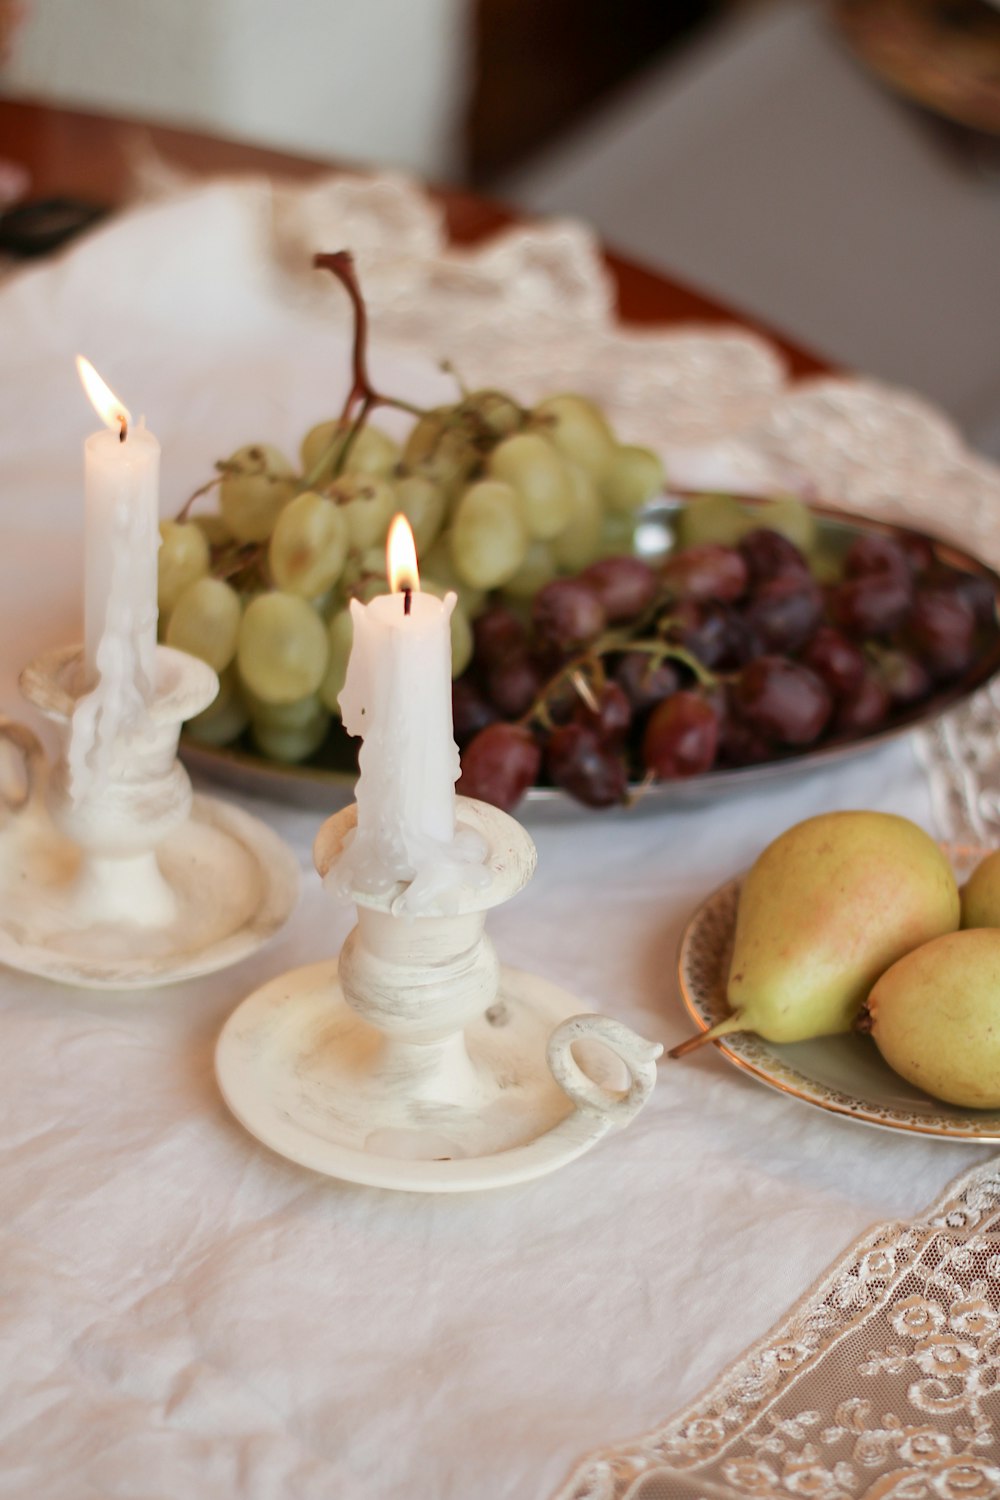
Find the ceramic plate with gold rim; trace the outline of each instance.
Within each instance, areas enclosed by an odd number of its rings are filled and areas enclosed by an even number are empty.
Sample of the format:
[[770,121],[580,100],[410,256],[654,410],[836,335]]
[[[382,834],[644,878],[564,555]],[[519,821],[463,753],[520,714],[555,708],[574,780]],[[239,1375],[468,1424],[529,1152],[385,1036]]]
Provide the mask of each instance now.
[[[985,1143],[1000,1143],[1000,1110],[969,1110],[938,1102],[910,1084],[887,1067],[871,1038],[853,1033],[782,1045],[771,1043],[751,1033],[732,1034],[714,1043],[727,1060],[772,1088],[817,1107],[874,1126],[946,1139]],[[680,989],[685,1006],[700,1029],[705,1030],[730,1013],[725,996],[742,875],[719,887],[694,914],[682,937],[678,960]],[[987,851],[966,846],[943,845],[962,881]]]

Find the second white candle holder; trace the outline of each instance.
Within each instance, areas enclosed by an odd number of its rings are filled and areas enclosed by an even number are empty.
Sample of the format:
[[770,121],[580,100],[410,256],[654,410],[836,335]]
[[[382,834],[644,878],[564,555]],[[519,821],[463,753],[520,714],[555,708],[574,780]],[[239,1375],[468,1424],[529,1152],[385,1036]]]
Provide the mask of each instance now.
[[[215,1069],[229,1108],[254,1136],[291,1160],[339,1179],[390,1188],[432,1192],[457,1192],[506,1185],[538,1177],[578,1157],[614,1127],[630,1122],[653,1090],[661,1047],[645,1041],[612,1018],[582,1014],[573,995],[534,976],[501,966],[484,928],[486,911],[515,895],[531,877],[536,859],[533,841],[517,822],[491,806],[459,797],[458,826],[479,835],[487,846],[486,883],[470,880],[451,893],[450,903],[419,914],[393,913],[402,885],[380,897],[353,890],[359,918],[339,957],[283,975],[252,994],[231,1016],[219,1039]],[[327,876],[356,822],[355,806],[335,814],[322,826],[313,851],[320,875]],[[601,1044],[606,1081],[599,1081],[600,1063],[583,1072],[573,1050],[576,1044]]]
[[0,963],[69,983],[91,988],[138,989],[170,983],[225,967],[253,952],[283,924],[295,904],[299,883],[298,863],[283,841],[260,821],[221,801],[193,794],[189,779],[176,754],[181,723],[211,703],[219,686],[213,670],[192,656],[161,646],[155,652],[156,679],[150,701],[138,719],[109,736],[101,774],[76,787],[70,750],[74,715],[83,697],[80,648],[61,648],[43,655],[21,673],[22,692],[56,726],[60,752],[50,766],[38,738],[23,724],[0,720],[0,737],[22,760],[20,780],[0,798]]

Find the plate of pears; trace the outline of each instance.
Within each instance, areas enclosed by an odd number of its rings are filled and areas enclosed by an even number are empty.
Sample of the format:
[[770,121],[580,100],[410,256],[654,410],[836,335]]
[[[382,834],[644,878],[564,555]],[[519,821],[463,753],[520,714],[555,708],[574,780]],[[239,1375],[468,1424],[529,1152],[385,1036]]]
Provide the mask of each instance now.
[[872,1125],[942,1138],[1000,1143],[1000,852],[936,843],[921,827],[902,817],[873,810],[822,814],[795,825],[769,844],[748,871],[715,891],[693,916],[682,938],[678,962],[681,995],[700,1031],[667,1054],[678,1059],[713,1041],[729,1061],[773,1088],[823,1109]]

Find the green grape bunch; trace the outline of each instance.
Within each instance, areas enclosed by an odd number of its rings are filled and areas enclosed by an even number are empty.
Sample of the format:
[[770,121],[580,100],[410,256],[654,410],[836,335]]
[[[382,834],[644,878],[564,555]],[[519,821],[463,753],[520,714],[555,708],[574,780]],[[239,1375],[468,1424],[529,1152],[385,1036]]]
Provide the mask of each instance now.
[[[271,443],[250,443],[217,464],[215,477],[194,494],[174,520],[162,522],[158,594],[161,639],[208,662],[221,677],[218,699],[186,727],[193,738],[217,746],[248,734],[258,754],[289,763],[312,757],[339,728],[339,700],[351,644],[350,603],[387,592],[385,539],[394,514],[406,515],[416,538],[423,588],[440,595],[453,589],[459,599],[451,618],[454,676],[464,673],[473,655],[472,620],[497,597],[524,611],[537,590],[556,577],[576,574],[604,556],[630,552],[635,516],[664,486],[663,468],[653,451],[620,443],[597,405],[581,394],[556,394],[528,408],[507,392],[493,389],[462,390],[454,402],[425,411],[375,391],[367,378],[364,309],[348,256],[319,257],[343,281],[355,308],[354,386],[342,413],[314,425],[303,437],[297,465]],[[414,420],[401,445],[369,419],[382,406],[406,411]]]

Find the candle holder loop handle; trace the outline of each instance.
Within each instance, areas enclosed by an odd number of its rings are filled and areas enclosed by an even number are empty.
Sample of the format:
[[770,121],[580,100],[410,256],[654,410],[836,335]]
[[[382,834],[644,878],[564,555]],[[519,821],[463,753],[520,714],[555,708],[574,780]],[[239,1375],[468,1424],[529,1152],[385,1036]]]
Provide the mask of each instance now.
[[[581,1112],[604,1120],[614,1126],[623,1126],[640,1111],[652,1091],[656,1078],[656,1061],[664,1050],[661,1044],[648,1042],[620,1022],[610,1017],[589,1014],[572,1017],[554,1029],[547,1046],[548,1065],[556,1081]],[[586,1040],[599,1042],[610,1050],[625,1064],[630,1076],[630,1086],[623,1092],[616,1092],[598,1083],[584,1072],[573,1055],[573,1044]]]
[[27,725],[0,714],[0,740],[11,746],[20,758],[22,774],[19,784],[14,785],[12,779],[5,771],[0,772],[0,805],[9,813],[16,814],[21,812],[31,803],[39,789],[41,774],[46,758],[44,747],[36,735]]

